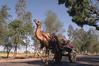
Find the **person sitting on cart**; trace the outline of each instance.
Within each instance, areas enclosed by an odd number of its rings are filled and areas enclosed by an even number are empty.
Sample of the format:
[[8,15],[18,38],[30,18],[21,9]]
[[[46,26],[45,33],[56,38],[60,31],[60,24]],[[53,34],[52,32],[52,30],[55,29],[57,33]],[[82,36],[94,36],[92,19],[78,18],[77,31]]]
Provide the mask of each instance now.
[[67,52],[71,52],[74,47],[73,44],[70,43],[70,40],[68,40],[62,39],[62,46],[63,50],[66,50]]
[[50,42],[51,47],[54,52],[59,51],[58,48],[58,43],[59,43],[57,35],[54,33],[52,33],[51,36],[51,44]]

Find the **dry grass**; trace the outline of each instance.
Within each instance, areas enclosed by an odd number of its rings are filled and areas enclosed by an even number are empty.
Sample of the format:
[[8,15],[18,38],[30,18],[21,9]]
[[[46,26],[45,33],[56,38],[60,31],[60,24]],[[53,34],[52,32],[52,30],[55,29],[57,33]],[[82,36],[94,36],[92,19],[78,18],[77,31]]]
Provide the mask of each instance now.
[[[41,56],[43,57],[47,56],[45,54],[33,53],[27,53],[29,54],[23,53],[17,53],[14,57],[14,53],[10,53],[9,56],[9,58],[21,59],[32,58],[41,58]],[[7,55],[6,53],[0,53],[0,59],[4,59],[8,56]],[[52,55],[51,54],[51,56],[52,56]]]
[[[21,53],[17,53],[15,57],[18,58],[28,58],[35,57],[35,55],[33,54],[27,53],[29,54]],[[0,57],[2,58],[6,58],[7,54],[5,53],[0,53]],[[14,57],[14,53],[10,53],[9,55],[10,59],[12,57]]]

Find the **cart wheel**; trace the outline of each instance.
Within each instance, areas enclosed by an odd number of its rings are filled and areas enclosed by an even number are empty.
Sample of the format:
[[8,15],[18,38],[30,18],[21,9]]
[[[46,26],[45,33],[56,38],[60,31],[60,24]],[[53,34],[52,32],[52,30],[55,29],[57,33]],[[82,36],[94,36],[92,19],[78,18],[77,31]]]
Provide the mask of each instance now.
[[69,53],[68,57],[70,62],[73,63],[71,62],[76,62],[76,52],[73,52]]

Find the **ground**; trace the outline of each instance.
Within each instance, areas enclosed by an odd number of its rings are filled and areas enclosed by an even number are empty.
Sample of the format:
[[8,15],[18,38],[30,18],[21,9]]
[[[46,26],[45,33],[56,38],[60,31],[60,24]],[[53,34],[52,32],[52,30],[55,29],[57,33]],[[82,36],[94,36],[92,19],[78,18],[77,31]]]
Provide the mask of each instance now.
[[[95,56],[91,55],[89,57],[88,55],[85,55],[85,56],[77,56],[77,62],[76,63],[69,63],[66,57],[63,57],[62,62],[61,63],[53,63],[51,61],[48,66],[99,66],[99,55],[95,55]],[[8,59],[5,60],[5,62],[4,62],[4,60],[0,60],[0,66],[44,66],[44,64],[41,61],[40,59],[36,59],[35,57],[34,59],[23,59],[23,60],[20,60],[20,59],[19,60],[12,60],[12,61],[8,61]],[[7,62],[5,63],[5,62]]]

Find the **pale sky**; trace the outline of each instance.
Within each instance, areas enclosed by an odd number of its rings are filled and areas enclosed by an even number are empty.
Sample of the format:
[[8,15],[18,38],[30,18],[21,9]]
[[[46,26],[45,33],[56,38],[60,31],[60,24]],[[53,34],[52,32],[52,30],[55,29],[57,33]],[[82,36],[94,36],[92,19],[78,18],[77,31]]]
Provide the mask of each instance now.
[[[29,10],[32,14],[33,19],[37,18],[41,20],[42,22],[46,17],[46,15],[49,10],[50,10],[56,13],[61,22],[64,24],[64,27],[66,31],[64,34],[66,37],[67,38],[68,38],[67,33],[68,27],[70,24],[73,25],[74,29],[75,28],[79,27],[74,23],[73,23],[71,19],[73,18],[69,16],[67,12],[67,10],[64,5],[58,5],[58,0],[26,0],[27,2],[27,6],[28,12]],[[2,5],[5,5],[3,3],[7,4],[10,9],[10,11],[9,11],[12,16],[12,19],[15,19],[16,15],[15,14],[15,7],[17,0],[0,0],[0,9]],[[84,29],[87,30],[89,29],[89,26],[85,26]]]
[[[46,17],[47,12],[50,10],[56,13],[56,14],[60,20],[64,25],[64,29],[67,31],[69,25],[72,24],[74,27],[75,28],[79,27],[71,21],[72,17],[69,16],[67,12],[67,10],[64,5],[60,5],[58,4],[58,0],[26,0],[27,2],[27,6],[28,12],[29,10],[32,14],[33,19],[37,18],[41,20],[41,21],[45,21],[44,20]],[[10,9],[10,11],[9,11],[12,16],[12,19],[15,19],[16,15],[15,14],[15,7],[17,0],[0,0],[0,7],[5,4],[2,3],[6,3]],[[64,35],[67,36],[67,32],[65,32]]]

